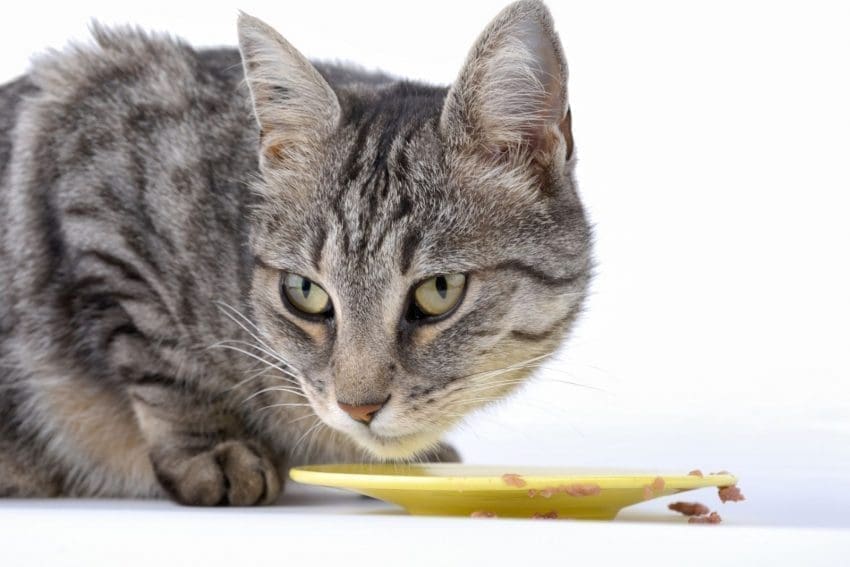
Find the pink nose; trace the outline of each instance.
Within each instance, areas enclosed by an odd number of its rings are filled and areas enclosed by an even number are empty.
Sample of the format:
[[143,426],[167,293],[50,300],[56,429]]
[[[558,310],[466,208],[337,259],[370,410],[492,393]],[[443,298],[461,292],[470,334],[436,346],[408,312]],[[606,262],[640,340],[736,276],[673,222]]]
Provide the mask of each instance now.
[[369,424],[376,413],[384,406],[385,402],[377,404],[363,405],[355,406],[338,401],[338,406],[355,420],[365,424]]

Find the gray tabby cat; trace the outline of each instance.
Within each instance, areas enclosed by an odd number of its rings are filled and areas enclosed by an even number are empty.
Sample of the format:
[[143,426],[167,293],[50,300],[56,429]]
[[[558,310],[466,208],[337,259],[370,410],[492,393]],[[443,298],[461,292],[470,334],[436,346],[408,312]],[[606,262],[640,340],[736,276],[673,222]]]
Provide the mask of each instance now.
[[94,29],[95,43],[37,59],[29,74],[0,88],[0,495],[170,497],[182,503],[248,505],[275,501],[287,466],[302,462],[457,457],[440,436],[467,413],[514,390],[563,339],[580,310],[590,272],[590,232],[575,188],[565,60],[548,11],[539,0],[523,0],[503,10],[477,40],[456,82],[448,90],[337,66],[312,64],[265,23],[243,14],[238,23],[240,49],[194,50],[178,41],[129,29]]

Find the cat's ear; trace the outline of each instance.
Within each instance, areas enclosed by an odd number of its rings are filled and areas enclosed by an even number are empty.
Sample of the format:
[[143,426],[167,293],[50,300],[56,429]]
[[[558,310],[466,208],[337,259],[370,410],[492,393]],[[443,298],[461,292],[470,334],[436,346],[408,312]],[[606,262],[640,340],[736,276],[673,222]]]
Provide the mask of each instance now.
[[441,131],[450,144],[466,153],[470,152],[490,162],[506,160],[548,167],[568,159],[572,153],[572,140],[567,92],[567,65],[550,13],[540,0],[523,0],[507,7],[494,19],[479,37],[470,52],[458,78],[448,93],[441,118]]
[[252,96],[253,106],[260,129],[261,151],[261,165],[274,167],[287,161],[301,162],[339,125],[340,105],[335,93],[313,65],[283,37],[263,21],[241,12],[238,19],[239,46],[247,82]]

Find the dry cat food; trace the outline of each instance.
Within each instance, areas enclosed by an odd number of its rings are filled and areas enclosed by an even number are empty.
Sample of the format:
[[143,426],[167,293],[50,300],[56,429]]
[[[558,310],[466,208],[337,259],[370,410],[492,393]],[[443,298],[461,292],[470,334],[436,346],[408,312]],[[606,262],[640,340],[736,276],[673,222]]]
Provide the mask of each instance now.
[[551,511],[546,513],[536,513],[531,516],[532,519],[558,519],[559,515],[556,511]]
[[561,493],[576,497],[592,496],[601,493],[601,487],[594,483],[575,483],[568,485],[562,485],[544,488],[539,490],[533,489],[529,489],[528,494],[531,499],[537,496],[548,498],[555,494]]
[[709,508],[700,503],[694,502],[675,502],[668,505],[668,508],[673,511],[678,512],[686,516],[703,516],[709,514]]
[[495,518],[499,517],[493,512],[484,510],[479,510],[471,513],[470,516],[472,518]]
[[688,523],[699,524],[719,524],[722,520],[720,516],[716,512],[711,512],[709,515],[693,516],[688,519]]
[[[722,519],[716,511],[709,512],[709,508],[700,503],[692,502],[675,502],[668,505],[669,509],[689,517],[687,522],[697,524],[718,524],[722,522]],[[729,501],[736,502],[746,500],[737,485],[718,487],[718,495],[720,500],[724,503]],[[704,477],[703,473],[698,469],[688,472],[689,476]],[[713,472],[709,475],[730,475],[729,471],[724,471]]]
[[730,485],[732,486],[720,487],[718,490],[718,495],[722,503],[726,503],[728,501],[736,502],[745,500],[744,496],[736,485]]
[[512,473],[503,474],[501,478],[506,485],[519,488],[526,486],[526,482],[521,475]]

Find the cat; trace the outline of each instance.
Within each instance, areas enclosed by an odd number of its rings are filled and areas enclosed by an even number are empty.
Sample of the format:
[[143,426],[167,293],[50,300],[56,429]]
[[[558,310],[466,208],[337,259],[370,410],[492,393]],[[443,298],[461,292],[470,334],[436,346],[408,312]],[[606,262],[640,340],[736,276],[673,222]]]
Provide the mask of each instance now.
[[440,437],[470,412],[513,391],[563,342],[581,311],[592,271],[591,232],[575,183],[566,62],[548,10],[540,0],[522,0],[504,8],[477,39],[455,83],[445,89],[346,66],[311,63],[266,23],[244,13],[238,17],[238,49],[195,50],[180,41],[130,28],[93,27],[94,42],[38,57],[27,74],[0,87],[0,494],[15,497],[167,497],[188,505],[256,505],[277,501],[288,466],[308,462],[426,459],[457,461],[458,455]]

